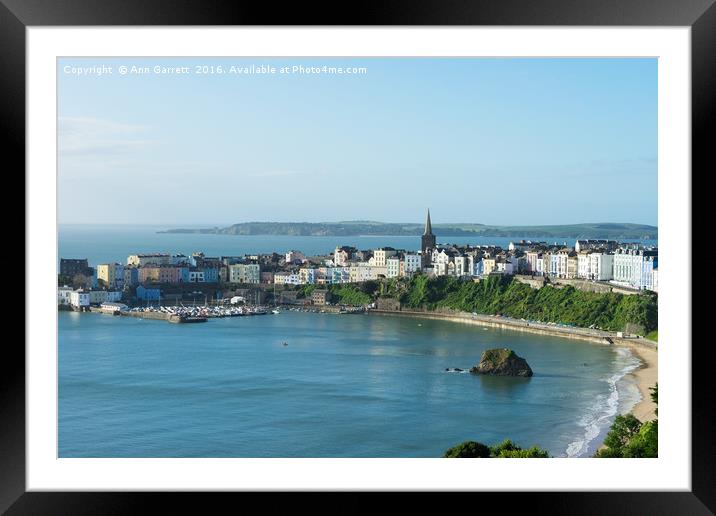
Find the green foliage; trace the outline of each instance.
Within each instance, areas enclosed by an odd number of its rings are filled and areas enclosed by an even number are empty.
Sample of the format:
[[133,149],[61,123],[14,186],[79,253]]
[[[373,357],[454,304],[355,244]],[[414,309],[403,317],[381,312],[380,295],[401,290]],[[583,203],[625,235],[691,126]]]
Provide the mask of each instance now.
[[299,292],[298,296],[300,297],[309,298],[311,297],[313,292],[318,288],[318,285],[312,284],[314,285],[308,284],[307,285],[303,285],[299,286]]
[[552,322],[583,327],[596,326],[606,330],[623,331],[627,324],[641,325],[647,332],[657,328],[657,295],[626,295],[615,293],[597,293],[578,290],[571,286],[560,288],[548,285],[537,290],[508,276],[491,276],[479,282],[466,281],[453,277],[443,276],[431,279],[423,275],[417,275],[407,282],[407,287],[399,296],[400,302],[407,307],[432,309],[443,308],[486,314],[501,314],[511,317],[546,322]]
[[[658,420],[649,421],[642,423],[632,414],[617,416],[604,442],[605,448],[599,449],[594,456],[600,458],[651,458],[658,457]],[[658,404],[658,383],[651,390],[651,399]],[[659,410],[654,410],[657,415]]]
[[536,446],[527,449],[523,449],[515,444],[511,440],[507,439],[501,443],[490,447],[475,441],[466,441],[456,446],[449,449],[445,452],[444,457],[453,458],[549,458],[548,452]]
[[624,450],[631,440],[639,431],[642,424],[632,413],[625,415],[618,415],[605,439],[604,444],[619,456],[623,456]]
[[549,458],[549,455],[547,451],[535,446],[528,449],[523,449],[515,444],[511,440],[507,439],[499,444],[491,447],[491,456],[498,458]]
[[481,363],[483,360],[487,362],[493,366],[497,366],[515,355],[515,352],[513,350],[505,348],[500,348],[496,349],[485,350],[481,358]]
[[349,305],[364,305],[372,302],[372,295],[362,290],[365,288],[369,288],[366,284],[367,282],[362,284],[340,284],[330,285],[329,289],[335,303]]
[[634,435],[623,449],[622,456],[626,458],[645,458],[658,456],[658,421],[649,421],[643,424],[636,435]]
[[444,457],[449,458],[490,458],[490,448],[487,446],[481,443],[473,441],[466,441],[462,443],[450,448],[445,452]]
[[654,330],[654,331],[649,332],[645,337],[650,340],[655,341],[653,342],[658,342],[658,330]]

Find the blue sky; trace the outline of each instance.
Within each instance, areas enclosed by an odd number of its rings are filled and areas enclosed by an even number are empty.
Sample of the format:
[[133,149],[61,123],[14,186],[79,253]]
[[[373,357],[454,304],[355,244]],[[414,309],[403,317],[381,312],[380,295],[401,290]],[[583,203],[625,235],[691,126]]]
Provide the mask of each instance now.
[[[560,224],[586,222],[657,223],[657,59],[299,58],[203,58],[91,59],[77,58],[58,61],[59,223],[135,223],[183,225],[229,224],[246,221],[305,221],[374,220],[394,222],[420,222],[429,206],[435,222],[473,222],[489,224]],[[224,66],[252,65],[357,66],[368,70],[362,75],[297,74],[119,75],[118,66]],[[113,74],[80,76],[65,72],[66,66],[89,67],[96,65],[113,66]]]

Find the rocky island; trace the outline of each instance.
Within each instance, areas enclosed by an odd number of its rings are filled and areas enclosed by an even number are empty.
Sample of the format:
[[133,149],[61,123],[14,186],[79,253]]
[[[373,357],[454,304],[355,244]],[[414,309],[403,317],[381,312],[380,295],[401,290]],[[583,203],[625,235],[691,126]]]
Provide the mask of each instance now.
[[524,358],[519,357],[513,350],[506,348],[499,348],[497,349],[490,349],[483,352],[479,364],[470,369],[470,373],[500,376],[510,376],[531,377],[534,373]]

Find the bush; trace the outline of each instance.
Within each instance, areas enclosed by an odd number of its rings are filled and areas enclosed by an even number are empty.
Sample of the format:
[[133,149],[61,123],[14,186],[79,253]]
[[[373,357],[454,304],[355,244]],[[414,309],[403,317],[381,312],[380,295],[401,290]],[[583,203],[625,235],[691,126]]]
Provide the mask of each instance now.
[[[594,456],[598,458],[650,458],[658,457],[658,420],[650,421],[643,423],[632,414],[616,417],[604,442],[605,447],[597,451]],[[651,390],[651,399],[658,404],[658,383]],[[658,408],[654,413],[658,415]]]
[[525,450],[514,444],[511,440],[507,439],[501,443],[490,447],[475,441],[466,441],[456,446],[449,449],[445,452],[444,457],[449,458],[548,458],[549,456],[547,451],[535,446]]
[[493,457],[502,458],[548,458],[549,456],[547,451],[535,446],[525,450],[514,444],[511,440],[507,439],[499,444],[491,447],[491,453]]
[[639,431],[629,442],[623,449],[622,453],[622,457],[635,458],[639,458],[658,457],[658,421],[648,421],[642,425]]
[[339,304],[352,305],[364,305],[372,302],[372,296],[364,291],[364,289],[369,288],[368,282],[361,284],[338,284],[330,285],[329,289],[334,301]]
[[466,441],[449,449],[445,452],[444,457],[449,458],[490,458],[490,448],[481,443],[473,441]]

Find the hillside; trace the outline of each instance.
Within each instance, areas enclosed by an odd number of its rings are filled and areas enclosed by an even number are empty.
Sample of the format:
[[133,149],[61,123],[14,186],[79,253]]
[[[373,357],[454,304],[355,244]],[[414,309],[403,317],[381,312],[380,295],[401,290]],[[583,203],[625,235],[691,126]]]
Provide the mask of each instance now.
[[[445,224],[433,224],[433,232],[439,237],[469,236],[529,238],[538,239],[562,238],[581,239],[597,238],[606,239],[658,239],[658,228],[654,226],[626,223],[594,223],[559,225],[521,226],[508,226],[486,225],[474,223],[447,223]],[[355,236],[362,235],[385,236],[417,236],[423,233],[423,223],[386,223],[370,221],[345,221],[341,222],[311,223],[305,222],[247,222],[234,224],[225,228],[171,229],[161,233],[191,233],[245,235],[333,236]]]

